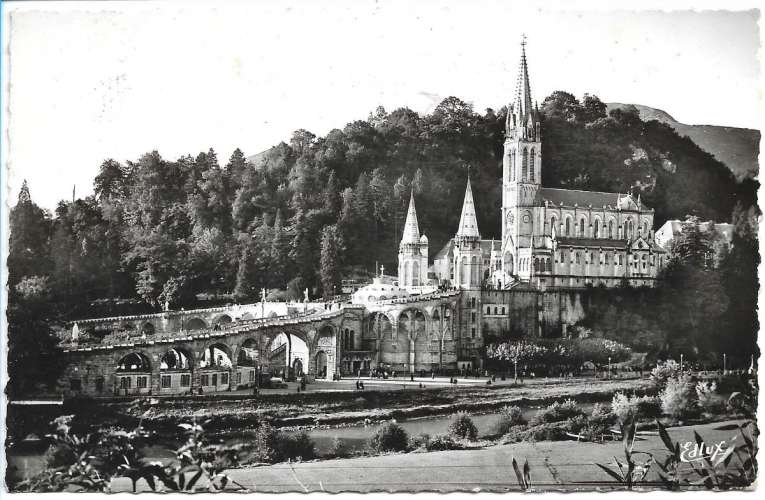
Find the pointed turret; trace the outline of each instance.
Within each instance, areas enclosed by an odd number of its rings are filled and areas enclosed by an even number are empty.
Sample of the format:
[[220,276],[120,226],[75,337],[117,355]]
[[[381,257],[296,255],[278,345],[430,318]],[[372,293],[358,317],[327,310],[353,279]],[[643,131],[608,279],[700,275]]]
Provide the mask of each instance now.
[[409,206],[402,239],[401,244],[416,244],[420,242],[420,236],[413,192],[412,192],[410,198]]
[[469,175],[468,177],[465,196],[463,204],[457,237],[480,238],[474,204],[470,179]]

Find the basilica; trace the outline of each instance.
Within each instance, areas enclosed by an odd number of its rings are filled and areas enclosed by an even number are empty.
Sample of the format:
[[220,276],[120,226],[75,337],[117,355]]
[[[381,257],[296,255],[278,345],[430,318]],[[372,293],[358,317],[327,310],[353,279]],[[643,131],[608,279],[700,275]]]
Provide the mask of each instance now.
[[422,293],[436,287],[466,289],[507,289],[522,285],[541,290],[550,288],[573,289],[594,286],[614,287],[627,284],[633,286],[653,286],[668,257],[667,251],[655,242],[653,226],[654,211],[630,194],[558,189],[542,187],[543,176],[542,137],[539,109],[532,104],[528,66],[523,41],[516,91],[513,102],[509,107],[505,130],[502,185],[501,220],[501,241],[480,239],[471,184],[468,178],[459,226],[455,235],[436,255],[432,265],[428,266],[428,241],[425,235],[420,236],[413,195],[410,203],[399,253],[399,287],[414,293]]

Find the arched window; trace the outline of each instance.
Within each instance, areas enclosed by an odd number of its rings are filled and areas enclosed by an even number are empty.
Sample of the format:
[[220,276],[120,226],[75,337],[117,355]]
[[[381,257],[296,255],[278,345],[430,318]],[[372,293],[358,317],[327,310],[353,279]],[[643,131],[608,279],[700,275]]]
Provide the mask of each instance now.
[[530,181],[535,183],[535,148],[531,147],[530,158],[529,171],[530,177]]
[[583,219],[580,220],[579,231],[579,235],[580,237],[584,237],[585,235],[585,220]]
[[643,227],[643,236],[647,236],[649,231],[648,230],[648,225],[647,221],[645,221]]
[[534,260],[534,271],[537,272],[539,271],[539,260],[540,259],[536,258]]
[[557,231],[556,224],[557,220],[555,216],[553,215],[550,220],[550,234],[551,236],[554,228],[555,228],[557,233]]
[[565,227],[565,234],[566,236],[570,236],[571,229],[570,226],[570,222],[571,222],[570,218],[566,218]]
[[514,150],[512,151],[511,152],[511,180],[514,181],[516,180],[516,170],[517,166],[516,157],[516,151]]
[[596,219],[593,228],[593,238],[599,238],[599,234],[600,222],[598,219]]
[[528,165],[529,153],[527,148],[524,148],[523,152],[522,165],[522,176],[521,180],[526,181],[528,177]]
[[349,340],[350,350],[355,350],[355,331],[353,330],[351,330],[349,336]]
[[613,220],[610,220],[608,224],[608,237],[609,239],[613,239],[614,235],[613,234]]
[[550,272],[552,271],[552,259],[547,259],[547,271]]
[[577,251],[575,255],[575,259],[577,264],[581,263],[580,262],[580,252]]

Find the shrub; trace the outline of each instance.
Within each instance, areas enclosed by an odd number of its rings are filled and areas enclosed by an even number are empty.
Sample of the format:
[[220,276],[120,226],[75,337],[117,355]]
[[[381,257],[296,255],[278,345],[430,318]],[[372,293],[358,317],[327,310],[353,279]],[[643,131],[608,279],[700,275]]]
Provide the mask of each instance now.
[[586,439],[592,441],[601,440],[603,435],[607,433],[610,427],[615,424],[618,418],[606,405],[596,403],[593,407],[586,426],[578,433]]
[[420,449],[428,449],[430,442],[430,435],[426,433],[422,433],[415,436],[410,437],[409,442],[409,449],[413,450]]
[[457,439],[466,439],[472,441],[477,438],[477,429],[469,415],[465,413],[461,412],[455,415],[449,425],[448,430],[448,435]]
[[661,416],[662,412],[661,407],[661,403],[657,397],[656,397],[646,395],[641,397],[633,396],[630,401],[636,407],[637,417],[652,420]]
[[691,386],[691,380],[689,376],[681,375],[677,377],[669,379],[660,394],[661,406],[664,413],[675,418],[679,418],[684,416],[692,409],[694,401]]
[[655,368],[651,372],[651,380],[658,389],[663,389],[666,385],[669,379],[677,377],[680,373],[680,365],[675,361],[670,359],[663,362],[659,362]]
[[510,429],[512,427],[518,425],[524,425],[528,423],[523,416],[522,411],[518,406],[505,406],[499,413],[498,418],[494,426],[492,431],[494,435],[499,436],[506,434]]
[[655,397],[647,396],[638,397],[633,395],[630,398],[622,393],[616,393],[613,397],[611,405],[611,411],[618,419],[621,423],[625,424],[635,419],[640,418],[654,419],[661,415],[661,410],[659,401]]
[[349,454],[348,450],[343,440],[336,436],[333,440],[330,446],[329,453],[332,456],[339,458],[343,458],[348,456]]
[[530,424],[534,426],[546,423],[558,422],[565,421],[571,418],[586,415],[574,400],[569,399],[562,403],[555,402],[546,408],[538,410],[537,412],[531,420]]
[[714,382],[709,383],[700,381],[695,385],[695,391],[698,403],[698,404],[703,410],[711,413],[718,412],[725,407],[724,403],[721,397],[716,393],[717,389],[717,384]]
[[459,443],[455,442],[451,436],[445,435],[435,435],[428,441],[427,448],[428,451],[439,451],[460,449],[462,448]]
[[395,422],[387,422],[378,429],[369,440],[368,445],[371,450],[377,452],[398,451],[402,451],[406,450],[408,442],[408,437],[406,431]]
[[575,434],[579,434],[581,430],[587,427],[589,423],[588,418],[584,415],[577,415],[577,416],[570,418],[566,420],[566,430],[571,433]]
[[567,438],[566,432],[570,432],[569,422],[565,421],[563,422],[555,422],[547,423],[531,426],[514,426],[505,436],[505,442],[519,442],[526,441],[530,442],[550,440],[549,441],[559,440]]
[[622,424],[632,421],[636,416],[634,407],[631,403],[629,397],[619,391],[613,395],[611,406],[611,411],[618,419]]
[[280,432],[267,423],[263,423],[255,430],[254,443],[253,458],[258,461],[268,463],[275,463],[283,460],[280,448]]
[[279,447],[282,460],[286,459],[295,460],[309,460],[315,458],[316,454],[315,449],[315,444],[306,431],[301,431],[294,434],[286,434],[280,433],[279,440]]

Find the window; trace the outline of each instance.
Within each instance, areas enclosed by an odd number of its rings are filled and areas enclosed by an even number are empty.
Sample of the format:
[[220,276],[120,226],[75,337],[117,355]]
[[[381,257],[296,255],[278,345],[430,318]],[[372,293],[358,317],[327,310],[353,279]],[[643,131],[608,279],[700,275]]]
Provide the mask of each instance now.
[[524,148],[523,152],[522,163],[522,176],[521,180],[526,181],[528,177],[528,165],[529,153],[527,148]]
[[534,260],[534,271],[537,272],[539,271],[539,260],[540,259],[536,258]]
[[501,310],[501,314],[504,315],[505,313],[505,307],[502,307]]
[[581,253],[577,252],[575,254],[575,259],[577,264],[581,263],[580,262],[580,254]]
[[147,377],[143,376],[141,376],[137,378],[137,385],[138,389],[147,388],[147,381],[148,383]]
[[580,220],[579,235],[580,237],[584,237],[585,235],[585,220],[583,219]]
[[488,314],[486,315],[490,314],[490,307],[487,306],[486,314]]
[[476,330],[473,326],[473,328],[471,328],[471,338],[475,338],[476,336]]
[[619,265],[623,265],[623,256],[621,255],[619,255],[618,259],[618,263]]
[[596,220],[593,229],[593,237],[597,239],[599,236],[599,231],[600,221],[598,220]]
[[608,237],[609,239],[613,239],[613,221],[609,221],[608,226]]
[[73,378],[74,379],[70,379],[70,389],[73,391],[80,391],[82,387],[81,386],[81,379]]
[[536,149],[532,148],[530,154],[530,163],[529,167],[530,179],[531,182],[535,182],[535,150]]
[[470,301],[471,307],[474,308],[475,308],[476,304],[476,300],[475,297],[472,297]]
[[228,373],[225,373],[221,374],[221,384],[223,385],[227,385],[229,382],[229,375]]
[[95,380],[95,384],[96,392],[100,393],[103,392],[104,388],[105,381],[104,377],[97,377]]
[[168,375],[164,375],[162,376],[161,377],[161,388],[170,388],[171,386],[171,377]]
[[212,375],[212,381],[211,385],[213,386],[217,386],[218,384],[218,375],[219,374],[215,373],[213,374]]
[[494,310],[494,314],[497,315],[498,313],[498,309],[495,305]]
[[205,374],[201,376],[201,379],[200,384],[203,386],[209,386],[209,375]]
[[120,380],[120,388],[123,389],[129,389],[131,386],[131,379],[128,377],[121,377]]
[[242,378],[242,373],[238,371],[236,374],[236,385],[241,384]]
[[476,319],[476,314],[475,312],[471,312],[471,323],[475,323]]
[[252,382],[255,380],[255,372],[254,370],[250,370],[249,373],[249,381]]
[[182,374],[180,383],[181,387],[189,387],[191,384],[191,375],[189,374]]
[[570,236],[570,219],[568,218],[566,219],[565,228],[565,234],[566,236]]

